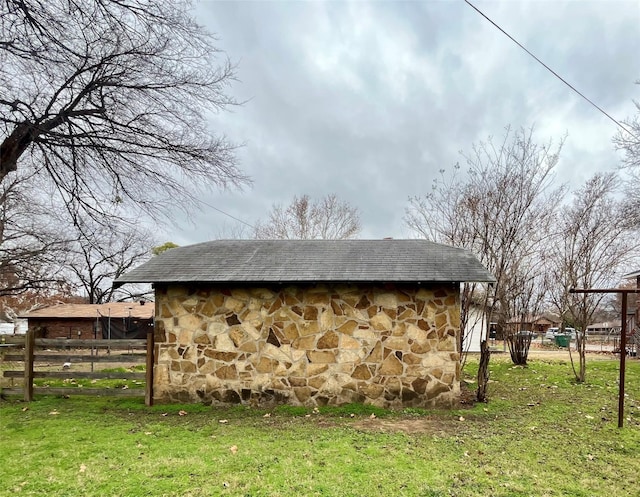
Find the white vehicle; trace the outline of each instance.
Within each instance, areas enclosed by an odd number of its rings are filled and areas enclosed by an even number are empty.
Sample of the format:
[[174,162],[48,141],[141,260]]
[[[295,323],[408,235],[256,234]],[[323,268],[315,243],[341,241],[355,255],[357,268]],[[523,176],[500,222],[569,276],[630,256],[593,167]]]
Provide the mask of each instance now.
[[532,339],[536,337],[536,333],[532,331],[528,330],[521,330],[516,333],[516,336],[522,336],[527,337],[527,336],[532,338]]
[[564,334],[558,327],[554,327],[548,329],[545,334],[544,338],[552,340],[557,336],[560,335],[570,336],[572,340],[576,338],[576,331],[574,328],[568,327],[564,329]]

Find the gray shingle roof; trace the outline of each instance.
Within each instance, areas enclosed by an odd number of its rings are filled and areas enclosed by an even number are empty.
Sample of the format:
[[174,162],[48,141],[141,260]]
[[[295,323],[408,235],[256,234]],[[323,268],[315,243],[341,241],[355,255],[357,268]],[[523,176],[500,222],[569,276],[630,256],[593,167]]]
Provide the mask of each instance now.
[[118,286],[125,283],[250,282],[343,281],[362,282],[448,282],[453,281],[494,282],[494,278],[471,253],[465,250],[421,240],[217,240],[168,250],[122,276],[113,283]]

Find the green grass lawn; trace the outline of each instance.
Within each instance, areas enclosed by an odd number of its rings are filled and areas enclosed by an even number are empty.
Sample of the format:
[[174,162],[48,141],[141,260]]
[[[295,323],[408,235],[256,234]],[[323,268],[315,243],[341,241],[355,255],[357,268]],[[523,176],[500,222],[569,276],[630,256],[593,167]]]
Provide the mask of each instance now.
[[[640,496],[640,361],[628,360],[625,429],[617,429],[617,362],[597,360],[588,363],[588,384],[575,385],[569,363],[532,360],[527,368],[513,367],[505,356],[493,357],[491,367],[490,403],[463,406],[455,411],[425,411],[411,408],[398,413],[359,405],[317,410],[287,407],[263,410],[239,407],[222,409],[198,405],[161,405],[148,408],[138,399],[69,398],[41,397],[29,404],[13,399],[0,401],[0,495],[95,496],[486,496]],[[473,362],[467,366],[469,382],[474,375]]]

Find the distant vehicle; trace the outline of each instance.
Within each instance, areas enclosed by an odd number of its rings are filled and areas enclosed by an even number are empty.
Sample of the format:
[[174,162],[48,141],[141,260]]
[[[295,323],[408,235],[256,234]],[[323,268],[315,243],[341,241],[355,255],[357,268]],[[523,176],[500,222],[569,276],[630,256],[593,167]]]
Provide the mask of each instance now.
[[559,328],[554,328],[552,327],[547,330],[544,336],[545,339],[553,340],[555,338],[556,334],[559,330]]
[[516,336],[531,336],[529,337],[534,338],[536,337],[536,333],[532,331],[528,330],[521,330],[516,333]]
[[545,334],[544,338],[552,340],[559,335],[566,336],[570,336],[572,340],[576,338],[576,329],[568,327],[564,329],[564,333],[561,332],[560,328],[554,327],[548,329]]

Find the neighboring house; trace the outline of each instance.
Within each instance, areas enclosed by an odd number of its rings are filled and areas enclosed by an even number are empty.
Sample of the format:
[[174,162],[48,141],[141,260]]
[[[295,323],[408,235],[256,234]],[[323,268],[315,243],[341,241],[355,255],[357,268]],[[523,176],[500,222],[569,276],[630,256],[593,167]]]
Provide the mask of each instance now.
[[550,328],[555,327],[560,327],[562,323],[560,317],[556,315],[550,313],[546,313],[533,319],[532,326],[532,330],[539,334],[544,333]]
[[532,331],[538,334],[546,332],[550,327],[559,327],[561,323],[558,317],[546,312],[544,315],[519,317],[513,318],[507,322],[507,328],[508,332],[515,333],[522,330]]
[[471,304],[469,307],[467,319],[466,328],[464,331],[463,352],[480,352],[481,348],[481,340],[487,340],[490,338],[486,330],[487,326],[487,314],[483,305]]
[[619,334],[621,330],[621,320],[615,320],[613,321],[595,323],[591,325],[587,326],[587,334],[597,334],[604,335],[615,334]]
[[102,304],[61,304],[43,308],[29,312],[20,317],[28,319],[28,329],[34,329],[38,337],[49,338],[80,338],[84,339],[99,338],[145,338],[147,330],[153,326],[154,303],[138,302],[114,302]]
[[319,405],[358,402],[384,406],[451,406],[459,399],[460,353],[457,346],[460,329],[460,283],[466,281],[489,282],[496,281],[470,252],[421,240],[220,240],[169,250],[117,279],[115,284],[154,283],[156,303],[154,397],[161,401]]

